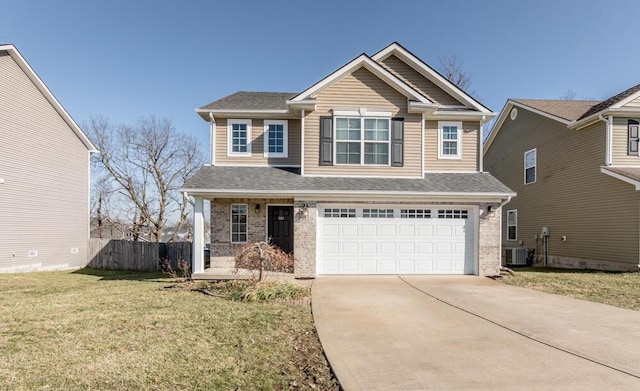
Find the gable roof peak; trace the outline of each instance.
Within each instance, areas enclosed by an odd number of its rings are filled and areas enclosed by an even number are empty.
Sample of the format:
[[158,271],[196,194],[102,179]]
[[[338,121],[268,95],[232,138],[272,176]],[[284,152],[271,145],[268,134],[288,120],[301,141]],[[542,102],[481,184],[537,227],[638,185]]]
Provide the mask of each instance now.
[[394,55],[411,67],[423,76],[444,90],[452,96],[467,106],[483,113],[493,116],[496,114],[467,93],[432,67],[427,64],[421,59],[410,51],[397,42],[393,42],[375,54],[371,58],[375,61],[380,63],[392,55]]

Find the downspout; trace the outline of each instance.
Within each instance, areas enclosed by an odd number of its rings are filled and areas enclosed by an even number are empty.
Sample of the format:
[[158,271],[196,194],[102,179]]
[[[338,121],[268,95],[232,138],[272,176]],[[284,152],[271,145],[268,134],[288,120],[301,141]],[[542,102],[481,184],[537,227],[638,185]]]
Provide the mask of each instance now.
[[421,115],[421,173],[421,177],[424,178],[425,172],[425,129],[426,113],[423,112]]
[[216,124],[215,119],[213,113],[209,112],[210,125],[210,143],[211,161],[211,165],[215,165],[215,158],[216,136]]
[[510,269],[505,266],[502,265],[502,211],[502,207],[512,200],[512,196],[508,196],[507,199],[500,204],[497,209],[500,210],[500,223],[501,235],[499,236],[500,240],[499,239],[500,259],[500,271],[505,271],[511,274],[511,275],[515,275],[515,273]]
[[598,119],[606,123],[606,149],[605,166],[612,166],[612,138],[613,118],[611,115],[606,118],[601,115],[603,114],[599,114]]
[[305,158],[304,152],[305,144],[304,146],[305,138],[304,140],[305,128],[305,113],[306,115],[305,109],[301,110],[301,135],[300,156],[300,175],[304,177],[304,156]]
[[485,123],[486,117],[487,116],[483,115],[480,121],[479,136],[478,134],[479,139],[478,146],[479,144],[478,153],[478,170],[479,172],[483,172],[483,138],[484,140],[483,133],[483,127]]

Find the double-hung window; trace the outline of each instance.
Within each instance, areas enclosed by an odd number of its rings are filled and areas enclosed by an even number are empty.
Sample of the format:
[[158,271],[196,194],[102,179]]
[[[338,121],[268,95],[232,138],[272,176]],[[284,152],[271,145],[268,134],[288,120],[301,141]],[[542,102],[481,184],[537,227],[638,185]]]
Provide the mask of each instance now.
[[390,118],[350,117],[335,117],[335,160],[336,164],[358,165],[389,165],[390,122]]
[[507,240],[512,241],[518,240],[517,239],[517,210],[510,210],[508,211],[507,212]]
[[628,120],[628,155],[633,156],[639,156],[639,149],[640,133],[639,128],[640,126],[638,121],[634,120]]
[[532,149],[524,153],[524,174],[525,184],[530,184],[535,182],[536,180],[537,152],[536,149]]
[[227,124],[228,144],[228,156],[251,156],[251,120],[247,119],[229,119]]
[[288,157],[288,121],[284,120],[264,120],[264,157],[273,157],[284,158]]
[[247,204],[231,204],[231,243],[243,243],[247,242],[247,228],[248,208]]
[[438,158],[449,159],[459,159],[462,157],[461,150],[462,126],[462,122],[448,122],[440,121],[438,125],[438,130],[439,134],[438,137],[439,141],[438,150]]

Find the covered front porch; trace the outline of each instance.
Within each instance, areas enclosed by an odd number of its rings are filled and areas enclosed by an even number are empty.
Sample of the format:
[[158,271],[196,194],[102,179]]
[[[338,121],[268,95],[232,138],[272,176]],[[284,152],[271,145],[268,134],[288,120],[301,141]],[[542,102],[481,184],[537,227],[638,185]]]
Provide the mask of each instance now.
[[[214,279],[248,278],[247,273],[242,272],[234,274],[235,268],[234,256],[248,243],[269,241],[286,252],[295,254],[294,277],[313,277],[316,270],[305,270],[305,255],[315,254],[315,220],[311,223],[313,230],[309,233],[308,211],[309,203],[296,201],[292,198],[284,197],[280,198],[230,197],[208,197],[194,196],[193,279]],[[206,201],[210,203],[211,238],[209,267],[205,269],[204,240]],[[314,248],[307,248],[310,244]]]

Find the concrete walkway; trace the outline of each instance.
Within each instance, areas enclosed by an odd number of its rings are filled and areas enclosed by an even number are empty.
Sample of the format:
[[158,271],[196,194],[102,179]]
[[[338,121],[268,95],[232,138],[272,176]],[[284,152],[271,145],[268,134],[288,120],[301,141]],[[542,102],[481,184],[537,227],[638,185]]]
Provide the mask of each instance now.
[[319,336],[331,365],[345,390],[640,390],[640,312],[627,310],[506,285],[486,278],[469,276],[320,276],[313,284],[312,300],[313,312]]

